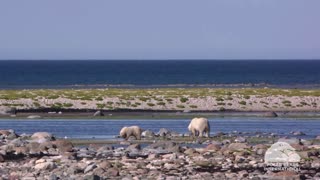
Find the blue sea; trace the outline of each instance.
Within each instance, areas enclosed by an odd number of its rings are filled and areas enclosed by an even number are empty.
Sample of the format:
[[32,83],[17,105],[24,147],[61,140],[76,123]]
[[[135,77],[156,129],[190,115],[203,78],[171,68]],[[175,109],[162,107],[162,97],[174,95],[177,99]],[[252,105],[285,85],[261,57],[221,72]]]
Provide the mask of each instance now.
[[[14,129],[19,134],[24,133],[31,134],[35,132],[50,132],[54,134],[58,137],[64,137],[86,139],[94,138],[99,139],[112,139],[119,134],[120,129],[124,126],[138,125],[145,130],[150,130],[156,133],[162,128],[166,128],[179,133],[189,133],[187,128],[190,121],[190,119],[163,119],[159,120],[151,119],[140,120],[136,119],[122,119],[124,120],[100,119],[96,120],[90,119],[76,119],[72,120],[68,119],[44,119],[36,120],[18,119],[14,120],[10,119],[1,119],[0,124],[1,129]],[[315,119],[299,118],[300,119],[290,118],[262,118],[246,117],[247,118],[236,117],[232,118],[209,118],[211,129],[210,134],[213,135],[219,132],[229,133],[235,131],[245,133],[245,135],[255,135],[256,132],[269,133],[275,133],[282,136],[291,136],[291,131],[301,131],[307,134],[300,138],[314,138],[320,134],[320,129],[315,127],[320,127],[320,121]]]
[[91,87],[107,85],[124,85],[146,86],[185,85],[192,85],[196,86],[203,85],[257,84],[276,86],[286,86],[291,87],[302,86],[319,87],[320,83],[320,61],[314,60],[109,60],[105,61],[99,60],[41,60],[36,61],[28,60],[9,60],[5,61],[0,61],[0,88],[4,89],[17,88],[31,88],[74,87]]

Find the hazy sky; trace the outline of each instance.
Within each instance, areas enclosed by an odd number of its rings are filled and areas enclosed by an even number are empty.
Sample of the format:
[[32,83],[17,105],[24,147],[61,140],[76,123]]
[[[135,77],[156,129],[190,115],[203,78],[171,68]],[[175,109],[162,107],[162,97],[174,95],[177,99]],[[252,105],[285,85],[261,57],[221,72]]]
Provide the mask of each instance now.
[[23,1],[3,0],[0,4],[0,59],[151,59],[227,59],[234,58],[238,59],[255,58],[271,59],[276,58],[320,58],[320,0],[314,0],[175,0],[97,0],[93,1],[87,0],[27,0]]

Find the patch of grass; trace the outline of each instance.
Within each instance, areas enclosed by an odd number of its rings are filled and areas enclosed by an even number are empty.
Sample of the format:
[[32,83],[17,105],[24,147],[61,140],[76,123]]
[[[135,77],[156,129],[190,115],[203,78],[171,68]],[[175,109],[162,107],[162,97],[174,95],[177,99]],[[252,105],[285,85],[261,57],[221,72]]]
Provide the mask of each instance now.
[[287,100],[282,101],[283,104],[291,104],[291,101]]
[[183,105],[178,105],[175,107],[180,108],[185,108],[185,106]]
[[309,104],[303,101],[299,103],[304,106],[305,105],[309,105]]
[[140,100],[144,102],[147,102],[145,101],[150,100],[150,98],[143,97],[139,97],[139,101]]
[[59,95],[51,95],[46,97],[48,98],[46,99],[55,99],[59,98]]
[[106,105],[101,103],[98,103],[96,104],[97,108],[102,109],[106,107]]
[[157,105],[165,106],[164,105],[166,104],[163,102],[158,102]]
[[147,105],[151,107],[155,106],[155,104],[151,103],[147,103]]
[[98,101],[103,101],[103,98],[102,97],[98,97],[94,99]]
[[38,108],[39,107],[41,106],[40,103],[36,102],[33,102],[33,105]]
[[197,108],[199,106],[193,105],[188,106],[191,108]]
[[239,104],[244,105],[248,104],[245,102],[247,101],[240,101]]
[[181,97],[180,100],[181,103],[184,103],[188,101],[189,99],[185,97]]
[[166,101],[171,102],[174,100],[170,98],[167,98]]
[[81,102],[81,105],[86,105],[88,103],[85,102]]
[[107,105],[113,105],[114,103],[115,102],[109,101],[107,101]]
[[233,100],[233,98],[229,96],[225,99],[228,100]]
[[250,99],[250,96],[248,95],[244,95],[244,99]]
[[265,104],[268,105],[270,104],[264,101],[260,101],[261,104]]
[[71,103],[64,103],[63,106],[64,107],[68,108],[73,106],[73,104]]
[[217,97],[216,100],[217,101],[223,101],[225,100],[221,97]]
[[218,101],[217,105],[225,105],[227,103],[219,102]]
[[1,105],[9,107],[16,107],[20,106],[23,107],[24,105],[23,104],[15,103],[4,103]]
[[231,96],[233,94],[231,92],[227,92],[226,95]]
[[232,106],[232,103],[227,103],[227,105]]

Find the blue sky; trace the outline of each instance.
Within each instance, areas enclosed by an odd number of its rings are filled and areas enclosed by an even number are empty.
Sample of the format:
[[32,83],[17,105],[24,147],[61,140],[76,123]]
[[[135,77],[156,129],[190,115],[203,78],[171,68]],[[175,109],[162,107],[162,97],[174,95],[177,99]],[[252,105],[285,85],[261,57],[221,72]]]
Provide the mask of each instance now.
[[191,0],[163,0],[159,1],[145,0],[99,0],[93,1],[85,0],[57,0],[53,1],[45,0],[11,1],[0,1],[0,59],[258,59],[298,59],[302,58],[313,59],[320,58],[320,10],[320,0],[203,0],[199,1]]

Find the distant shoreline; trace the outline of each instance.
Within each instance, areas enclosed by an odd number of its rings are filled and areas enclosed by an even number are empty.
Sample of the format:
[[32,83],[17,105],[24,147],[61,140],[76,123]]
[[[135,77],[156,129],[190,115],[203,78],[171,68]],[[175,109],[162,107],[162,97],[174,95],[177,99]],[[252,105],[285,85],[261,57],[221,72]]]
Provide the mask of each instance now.
[[225,84],[152,84],[148,85],[136,84],[85,84],[63,85],[0,85],[0,90],[21,90],[26,89],[30,90],[43,89],[92,89],[111,88],[132,89],[167,88],[270,88],[293,89],[320,89],[320,84],[292,84],[282,85],[263,83],[236,83],[232,84],[227,83]]
[[[290,112],[301,114],[306,113],[320,113],[320,89],[292,89],[258,88],[250,88],[169,88],[127,89],[112,88],[100,89],[46,89],[24,90],[0,90],[0,113],[3,116],[14,116],[25,113],[30,115],[35,114],[41,114],[46,117],[58,117],[67,116],[74,117],[78,116],[91,117],[96,111],[104,112],[105,115],[117,113],[121,116],[129,114],[129,116],[133,115],[152,116],[152,113],[169,113],[165,116],[175,116],[183,114],[190,114],[195,115],[203,113],[223,114],[242,113],[259,113],[270,114],[266,116],[275,116],[273,112],[279,112],[283,114]],[[99,112],[96,116],[102,116]]]

